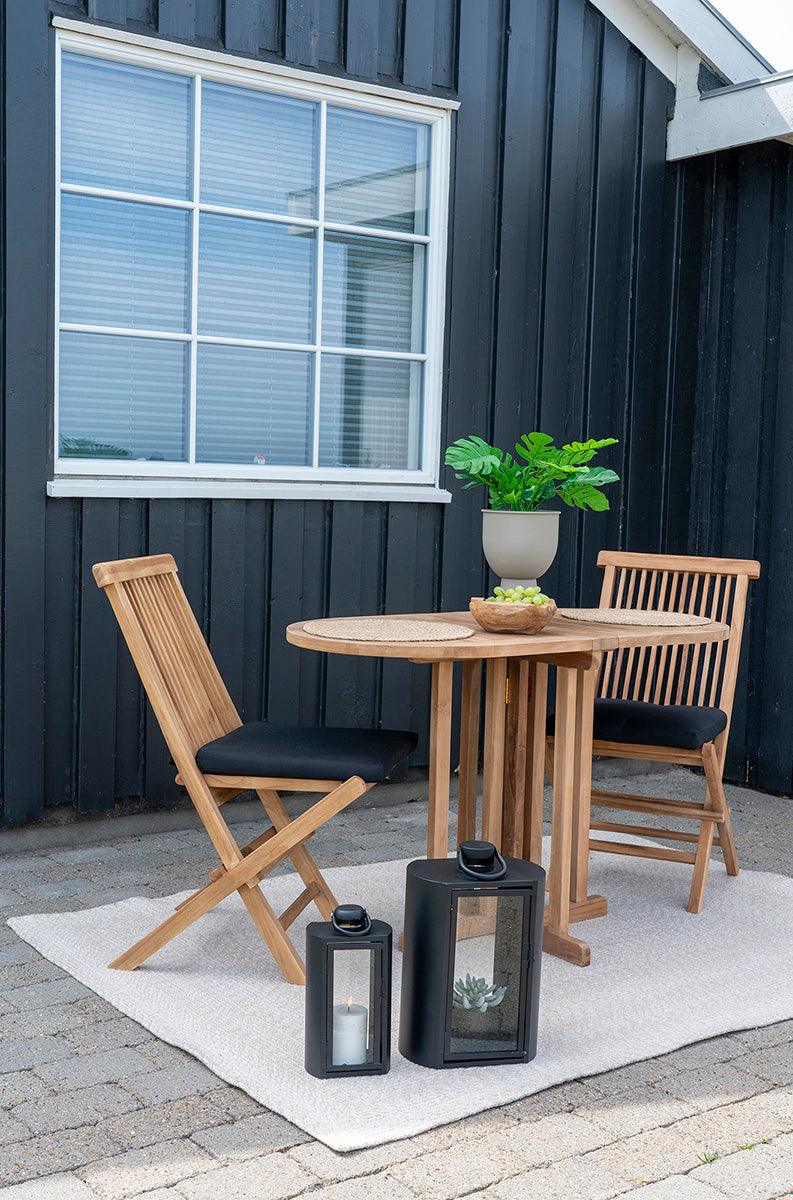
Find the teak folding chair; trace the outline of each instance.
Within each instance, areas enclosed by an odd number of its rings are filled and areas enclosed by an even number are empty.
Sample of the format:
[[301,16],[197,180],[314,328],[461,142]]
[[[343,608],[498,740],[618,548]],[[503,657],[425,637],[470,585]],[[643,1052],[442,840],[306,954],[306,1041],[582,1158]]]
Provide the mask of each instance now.
[[[381,782],[416,746],[415,734],[397,731],[273,727],[262,721],[243,724],[223,682],[179,582],[174,557],[164,554],[94,565],[93,576],[108,596],[178,772],[177,781],[186,788],[221,863],[209,872],[209,881],[179,906],[173,914],[109,965],[121,969],[134,969],[231,893],[237,891],[287,981],[305,983],[304,965],[286,930],[312,900],[327,921],[337,903],[305,843],[314,832],[377,782]],[[256,792],[271,825],[245,846],[239,846],[222,814],[222,805],[248,789]],[[275,914],[258,884],[285,858],[290,857],[305,887],[280,916]],[[320,801],[291,821],[277,791],[326,792]]]
[[598,566],[605,569],[599,607],[630,608],[696,613],[730,625],[729,637],[720,643],[629,648],[608,652],[602,662],[594,716],[593,755],[703,767],[706,783],[706,797],[703,804],[592,790],[591,803],[606,808],[698,822],[699,832],[598,820],[589,821],[590,831],[651,836],[694,846],[692,851],[589,838],[589,850],[688,863],[694,868],[687,910],[696,914],[702,906],[712,848],[720,847],[728,874],[737,875],[739,864],[722,777],[737,677],[749,579],[759,578],[760,564],[756,561],[604,551],[598,555]]

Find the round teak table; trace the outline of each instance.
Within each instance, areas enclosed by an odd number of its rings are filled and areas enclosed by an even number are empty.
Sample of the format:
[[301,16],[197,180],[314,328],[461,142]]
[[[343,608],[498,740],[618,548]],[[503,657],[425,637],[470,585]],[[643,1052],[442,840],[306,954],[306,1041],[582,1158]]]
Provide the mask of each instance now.
[[432,684],[429,756],[427,856],[444,857],[448,855],[453,673],[456,662],[462,665],[457,842],[475,837],[481,674],[486,663],[482,836],[510,855],[541,862],[548,666],[557,667],[551,851],[543,949],[578,965],[589,965],[590,945],[570,934],[571,923],[607,914],[607,899],[588,894],[589,836],[593,712],[601,655],[623,648],[687,645],[721,641],[729,634],[728,626],[715,622],[685,627],[608,625],[568,620],[558,615],[537,635],[489,633],[479,627],[468,612],[426,614],[402,614],[402,619],[458,624],[474,630],[473,635],[453,641],[358,641],[306,632],[303,621],[287,626],[286,639],[298,647],[328,653],[407,660],[432,666]]

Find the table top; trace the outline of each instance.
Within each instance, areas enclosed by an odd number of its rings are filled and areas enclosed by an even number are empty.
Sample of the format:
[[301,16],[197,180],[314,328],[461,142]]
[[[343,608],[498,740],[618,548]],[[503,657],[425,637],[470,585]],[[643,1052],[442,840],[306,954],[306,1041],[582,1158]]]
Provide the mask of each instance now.
[[[695,644],[723,641],[729,632],[729,626],[716,622],[688,627],[650,626],[619,626],[571,621],[557,615],[540,633],[530,635],[514,633],[491,633],[480,628],[468,611],[424,614],[398,614],[401,618],[433,622],[453,622],[474,629],[473,636],[454,641],[434,642],[366,642],[323,637],[305,632],[303,621],[290,624],[286,631],[287,640],[293,645],[322,652],[368,657],[407,659],[417,662],[522,657],[553,657],[565,654],[583,655],[629,647]],[[393,620],[397,614],[389,614]]]

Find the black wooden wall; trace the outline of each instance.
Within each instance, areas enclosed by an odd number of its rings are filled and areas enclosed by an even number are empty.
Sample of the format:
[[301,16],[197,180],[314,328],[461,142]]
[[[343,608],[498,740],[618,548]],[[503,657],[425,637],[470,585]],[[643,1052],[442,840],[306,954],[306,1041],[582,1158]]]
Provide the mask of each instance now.
[[786,794],[793,792],[793,688],[789,685],[793,660],[793,385],[793,149],[774,141],[697,160],[682,166],[676,180],[676,208],[680,231],[677,275],[680,282],[677,346],[680,358],[670,430],[672,457],[678,461],[678,529],[691,551],[759,558],[763,574],[753,591],[731,741],[729,769],[732,778]]
[[[664,161],[665,127],[672,87],[586,0],[211,0],[77,0],[56,11],[150,33],[460,98],[454,149],[448,304],[444,439],[476,431],[510,444],[521,431],[541,427],[561,438],[588,433],[622,438],[611,460],[625,481],[611,513],[585,517],[564,513],[560,555],[548,585],[566,602],[595,597],[595,552],[602,546],[679,549],[688,513],[678,495],[683,468],[671,427],[689,419],[672,386],[686,377],[691,349],[674,341],[677,323],[696,319],[684,305],[699,289],[679,267],[679,230],[693,220]],[[48,805],[69,804],[90,813],[139,796],[152,806],[173,800],[172,770],[105,601],[91,580],[94,561],[170,549],[235,700],[246,717],[307,722],[404,724],[426,730],[428,679],[424,669],[300,653],[284,644],[283,626],[304,615],[459,608],[483,587],[479,495],[457,492],[450,507],[398,503],[190,500],[46,499],[51,451],[53,37],[46,0],[5,6],[6,148],[2,618],[3,647],[2,776],[5,820],[35,820]]]

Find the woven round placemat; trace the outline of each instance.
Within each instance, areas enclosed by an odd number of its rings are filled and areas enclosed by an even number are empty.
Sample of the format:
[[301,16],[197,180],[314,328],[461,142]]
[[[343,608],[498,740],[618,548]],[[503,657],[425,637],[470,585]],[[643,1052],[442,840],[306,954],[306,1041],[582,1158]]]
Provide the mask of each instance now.
[[304,632],[331,639],[373,642],[424,642],[457,640],[472,637],[474,629],[459,624],[375,616],[319,619],[306,621],[303,626]]
[[575,621],[619,625],[644,626],[688,627],[712,623],[710,618],[693,614],[652,610],[592,608],[570,609],[558,609],[559,615]]

